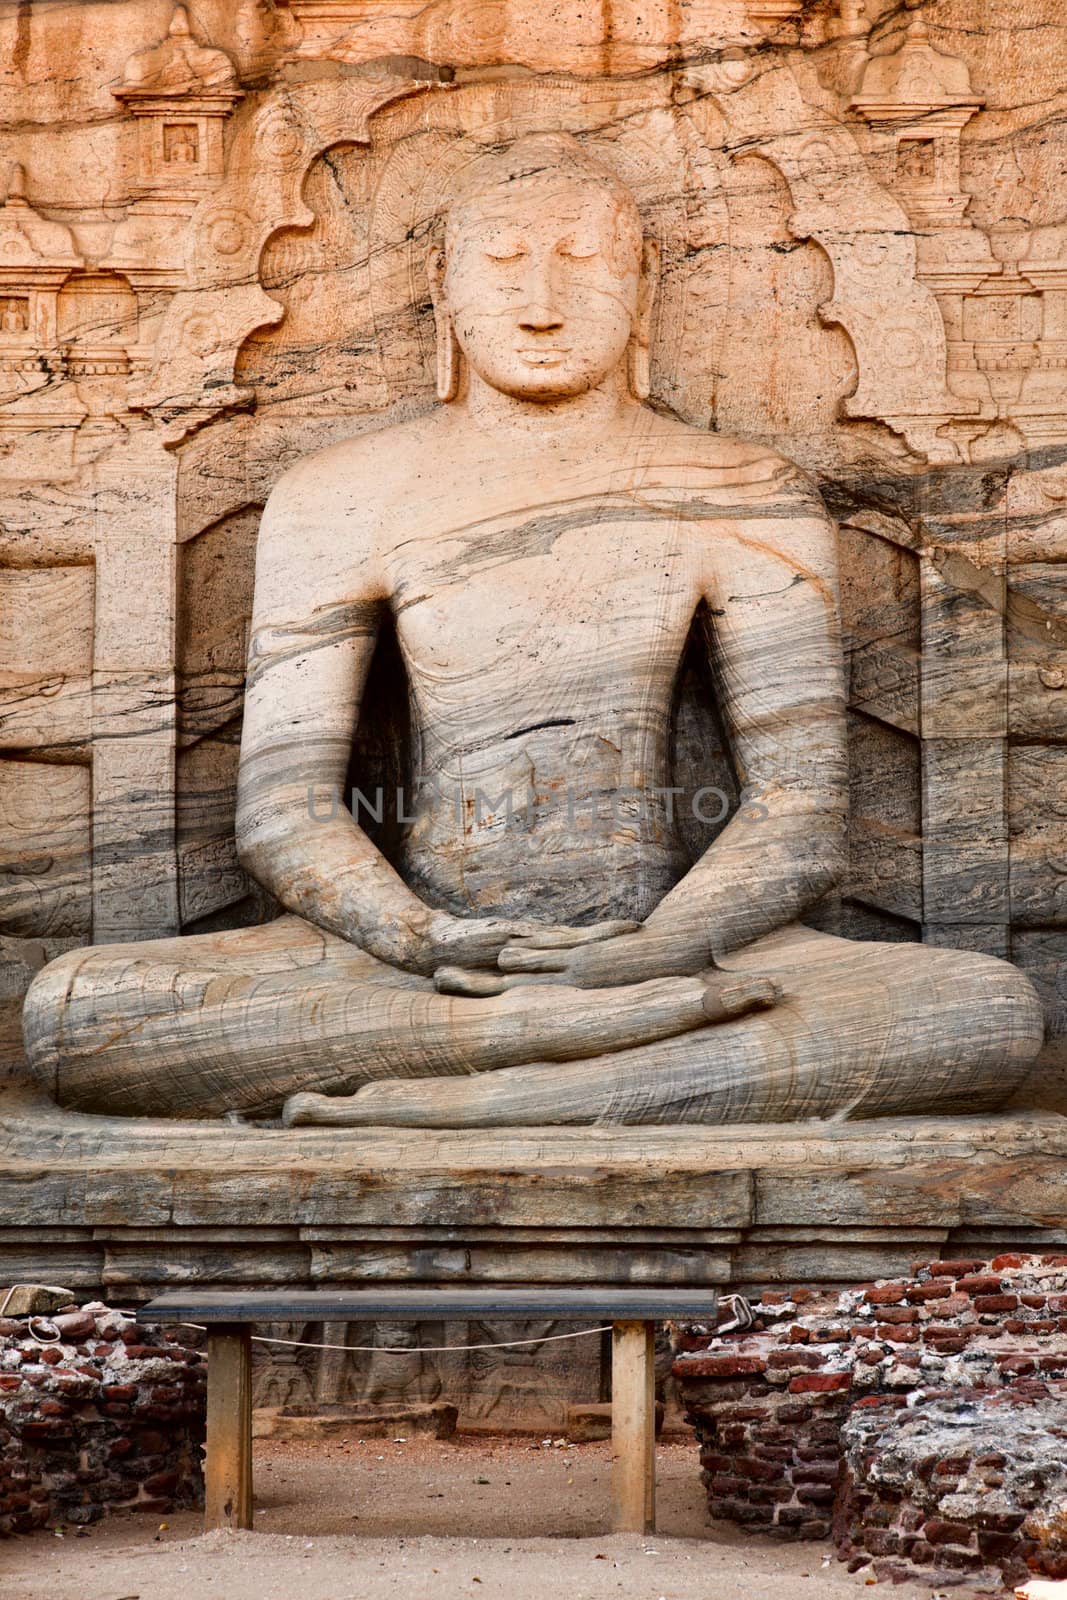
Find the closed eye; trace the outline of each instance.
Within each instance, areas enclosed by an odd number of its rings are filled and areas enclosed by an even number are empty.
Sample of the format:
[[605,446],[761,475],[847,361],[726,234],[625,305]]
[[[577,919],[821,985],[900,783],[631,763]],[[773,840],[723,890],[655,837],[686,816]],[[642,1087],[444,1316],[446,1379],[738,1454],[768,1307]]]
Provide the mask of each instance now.
[[488,260],[499,263],[504,263],[513,262],[521,259],[528,253],[523,250],[518,250],[514,251],[486,251],[485,254]]

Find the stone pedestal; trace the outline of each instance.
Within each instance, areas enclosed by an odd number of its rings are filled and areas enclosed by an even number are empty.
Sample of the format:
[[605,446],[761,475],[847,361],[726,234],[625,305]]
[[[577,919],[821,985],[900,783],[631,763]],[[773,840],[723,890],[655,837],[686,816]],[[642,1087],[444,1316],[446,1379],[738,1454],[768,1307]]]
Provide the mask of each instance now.
[[262,1128],[75,1116],[12,1093],[0,1111],[0,1282],[40,1277],[137,1301],[173,1285],[355,1285],[365,1281],[630,1282],[646,1284],[721,1284],[733,1289],[784,1282],[855,1283],[906,1272],[915,1260],[1024,1248],[1067,1248],[1067,1120],[1059,1116],[917,1119],[785,1127],[524,1129],[476,1132]]

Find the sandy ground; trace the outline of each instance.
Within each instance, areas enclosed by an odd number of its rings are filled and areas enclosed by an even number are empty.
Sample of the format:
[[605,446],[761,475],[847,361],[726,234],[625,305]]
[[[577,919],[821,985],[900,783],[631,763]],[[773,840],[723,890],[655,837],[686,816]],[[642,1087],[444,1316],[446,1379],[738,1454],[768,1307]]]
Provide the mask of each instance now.
[[[621,1600],[855,1600],[874,1591],[862,1573],[851,1576],[822,1544],[792,1545],[751,1538],[707,1518],[692,1444],[661,1444],[658,1455],[659,1531],[654,1537],[608,1536],[610,1460],[607,1444],[564,1447],[532,1441],[460,1437],[455,1441],[333,1441],[319,1444],[261,1441],[255,1445],[256,1529],[250,1533],[201,1535],[199,1513],[182,1512],[160,1520],[132,1513],[115,1515],[85,1534],[43,1532],[0,1544],[0,1600],[453,1600]],[[898,1600],[932,1600],[930,1587],[877,1585]]]

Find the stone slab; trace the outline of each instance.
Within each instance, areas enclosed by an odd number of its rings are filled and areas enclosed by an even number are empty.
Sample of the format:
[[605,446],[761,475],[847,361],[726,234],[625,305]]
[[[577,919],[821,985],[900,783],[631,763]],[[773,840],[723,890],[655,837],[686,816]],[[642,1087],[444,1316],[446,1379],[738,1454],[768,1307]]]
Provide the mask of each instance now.
[[377,1438],[395,1439],[399,1433],[425,1435],[439,1439],[450,1438],[455,1434],[458,1417],[457,1407],[447,1402],[392,1409],[345,1406],[326,1407],[305,1413],[298,1407],[263,1407],[253,1410],[252,1429],[253,1439],[262,1438],[314,1441],[354,1435],[360,1439]]
[[726,1128],[550,1128],[475,1132],[266,1128],[75,1116],[13,1091],[0,1102],[0,1280],[53,1279],[142,1301],[169,1287],[314,1287],[438,1283],[700,1285],[862,1281],[907,1270],[914,1259],[1013,1247],[1067,1249],[1067,1118],[1054,1114]]

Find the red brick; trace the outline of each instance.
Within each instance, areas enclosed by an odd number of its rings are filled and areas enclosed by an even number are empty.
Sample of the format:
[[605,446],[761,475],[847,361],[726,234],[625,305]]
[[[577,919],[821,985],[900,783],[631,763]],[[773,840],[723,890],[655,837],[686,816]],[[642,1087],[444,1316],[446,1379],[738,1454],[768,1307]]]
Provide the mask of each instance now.
[[150,1475],[144,1482],[144,1488],[150,1495],[172,1495],[177,1491],[179,1480],[177,1471],[170,1469],[165,1469]]
[[711,1493],[717,1495],[747,1494],[750,1490],[750,1485],[747,1479],[729,1474],[724,1473],[713,1475],[710,1480],[709,1487]]
[[960,1277],[956,1284],[957,1291],[971,1295],[988,1295],[999,1294],[1002,1288],[1001,1280],[998,1276],[980,1275]]
[[941,1281],[934,1281],[929,1283],[915,1285],[908,1288],[905,1297],[909,1303],[922,1304],[944,1298],[945,1294],[945,1284]]
[[901,1343],[914,1343],[918,1341],[919,1335],[919,1329],[913,1325],[903,1325],[897,1326],[886,1324],[880,1324],[877,1329],[878,1338],[886,1342]]
[[929,1336],[926,1342],[928,1347],[941,1354],[951,1355],[960,1353],[965,1349],[968,1341],[967,1336],[959,1336],[948,1334]]
[[994,1561],[1009,1557],[1016,1553],[1020,1541],[1015,1535],[1003,1533],[979,1532],[978,1537],[978,1547],[982,1557]]
[[965,1524],[936,1518],[928,1518],[923,1527],[923,1537],[932,1545],[942,1545],[947,1544],[966,1545],[971,1541],[973,1530]]
[[879,1313],[882,1324],[909,1324],[918,1322],[920,1318],[919,1308],[914,1306],[889,1306]]
[[789,1328],[788,1337],[790,1344],[805,1343],[810,1342],[811,1336],[811,1332],[807,1329],[794,1325]]
[[892,1394],[894,1395],[870,1395],[864,1396],[855,1402],[855,1409],[880,1407],[901,1409],[907,1404],[905,1395]]
[[814,1537],[821,1537],[821,1533],[815,1533],[815,1523],[821,1528],[823,1526],[818,1511],[811,1507],[803,1506],[785,1506],[778,1512],[778,1520],[780,1524],[787,1526],[800,1526],[811,1524],[811,1529],[805,1527],[805,1538],[809,1533]]
[[766,1362],[767,1369],[792,1368],[814,1370],[824,1365],[827,1359],[827,1354],[811,1350],[783,1349],[770,1352]]
[[734,1522],[761,1527],[769,1526],[775,1513],[770,1506],[755,1506],[744,1500],[725,1497],[711,1503],[709,1507],[713,1514]]
[[1026,1517],[1025,1512],[997,1512],[979,1511],[975,1518],[978,1528],[999,1532],[1014,1532],[1020,1529]]
[[127,1354],[130,1359],[161,1359],[181,1363],[184,1359],[183,1354],[179,1351],[166,1347],[145,1344],[127,1345]]
[[907,1284],[901,1283],[890,1283],[867,1290],[864,1296],[865,1301],[872,1305],[895,1305],[900,1304],[904,1301]]
[[797,1490],[797,1499],[803,1504],[826,1507],[832,1505],[836,1497],[836,1491],[834,1487],[827,1485],[804,1485]]
[[986,1264],[982,1259],[964,1259],[932,1262],[930,1266],[931,1277],[952,1278],[959,1278],[975,1272]]
[[1000,1271],[1022,1267],[1024,1263],[1024,1256],[1012,1253],[997,1256],[992,1259],[990,1266],[993,1271]]
[[768,1482],[781,1479],[783,1475],[781,1463],[774,1461],[770,1461],[753,1456],[744,1456],[735,1459],[735,1472],[755,1481]]
[[763,1357],[752,1355],[707,1355],[694,1358],[687,1358],[682,1366],[682,1375],[687,1378],[724,1378],[752,1374],[763,1374],[767,1369],[767,1361]]
[[851,1387],[852,1379],[850,1374],[846,1372],[838,1373],[810,1373],[796,1376],[791,1379],[788,1386],[791,1393],[825,1393],[846,1390]]
[[72,1312],[57,1313],[53,1319],[55,1325],[67,1342],[78,1342],[95,1334],[95,1318],[91,1312],[84,1312],[79,1309]]
[[974,1310],[979,1313],[998,1313],[1018,1309],[1018,1298],[1015,1294],[1001,1293],[999,1294],[977,1295],[974,1299]]
[[926,1303],[925,1309],[931,1316],[947,1318],[957,1316],[970,1311],[972,1307],[969,1296],[954,1293],[942,1300],[930,1301]]
[[997,1356],[997,1365],[1001,1372],[1022,1376],[1033,1374],[1036,1370],[1036,1363],[1034,1357],[1020,1353],[1011,1353]]
[[779,1505],[787,1503],[794,1498],[794,1490],[792,1485],[788,1483],[775,1485],[750,1485],[747,1489],[747,1497],[750,1503],[761,1505]]
[[116,1401],[131,1401],[138,1391],[135,1385],[125,1384],[108,1384],[104,1386],[103,1393],[107,1400]]

